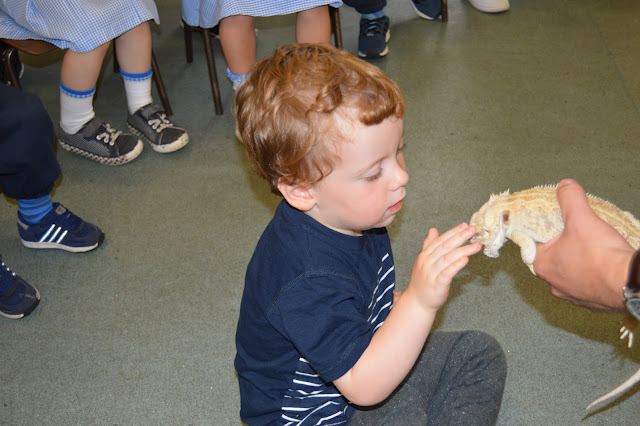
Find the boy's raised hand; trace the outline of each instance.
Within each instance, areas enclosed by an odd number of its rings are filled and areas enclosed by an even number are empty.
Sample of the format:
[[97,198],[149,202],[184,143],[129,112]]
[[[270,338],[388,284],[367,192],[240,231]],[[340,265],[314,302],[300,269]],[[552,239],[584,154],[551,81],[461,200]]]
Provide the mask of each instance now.
[[413,366],[422,349],[433,324],[437,311],[446,301],[452,279],[468,263],[468,256],[475,254],[482,248],[480,243],[464,245],[476,232],[475,228],[463,223],[439,236],[438,231],[432,228],[423,244],[423,248],[414,265],[409,285],[402,295],[394,294],[394,306],[384,323],[375,333],[369,345],[356,364],[344,375],[333,382],[343,395],[355,404],[364,406],[376,404],[387,398],[408,373]]
[[475,228],[465,223],[461,224],[439,236],[438,230],[431,228],[424,242],[422,250],[414,264],[409,285],[407,289],[414,293],[422,307],[426,310],[436,311],[442,307],[448,298],[451,282],[453,278],[468,262],[470,256],[480,251],[482,245],[478,242],[463,246],[476,232]]

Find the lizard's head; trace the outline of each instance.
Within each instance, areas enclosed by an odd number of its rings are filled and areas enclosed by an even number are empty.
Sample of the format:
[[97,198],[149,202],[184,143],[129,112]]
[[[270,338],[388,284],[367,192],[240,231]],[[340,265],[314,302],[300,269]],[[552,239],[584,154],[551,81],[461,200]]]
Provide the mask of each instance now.
[[473,214],[470,221],[470,225],[474,226],[477,231],[476,235],[472,237],[471,242],[480,242],[484,247],[484,255],[494,258],[499,256],[499,251],[506,241],[506,237],[505,230],[509,222],[509,211],[502,208],[498,202],[500,197],[508,195],[508,191],[498,195],[492,195],[489,201],[482,206],[477,212]]

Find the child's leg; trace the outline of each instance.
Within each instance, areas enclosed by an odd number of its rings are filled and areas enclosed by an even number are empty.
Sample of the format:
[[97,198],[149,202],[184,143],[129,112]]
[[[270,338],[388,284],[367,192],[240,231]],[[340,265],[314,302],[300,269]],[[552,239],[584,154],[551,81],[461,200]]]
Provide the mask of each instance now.
[[388,54],[388,42],[390,38],[390,22],[389,17],[385,15],[384,9],[387,3],[386,0],[344,0],[345,4],[354,8],[357,12],[361,14],[360,25],[360,30],[358,40],[358,56],[365,58],[378,58]]
[[506,373],[506,363],[504,353],[497,342],[492,337],[480,332],[470,331],[466,332],[435,332],[429,338],[421,355],[407,378],[389,398],[380,405],[358,410],[349,425],[393,425],[422,424],[439,425],[443,424],[478,425],[488,425],[495,424],[501,403]]
[[328,7],[327,5],[301,11],[297,13],[296,26],[296,41],[299,43],[320,43],[329,44],[331,40],[331,27]]
[[254,18],[250,16],[240,15],[234,15],[221,19],[219,26],[220,42],[227,65],[227,74],[232,81],[235,89],[239,88],[256,61],[256,36],[254,28]]
[[103,60],[110,43],[106,43],[87,53],[79,53],[69,50],[65,53],[62,61],[60,79],[60,110],[60,126],[67,134],[74,134],[85,124],[95,116],[93,108],[93,97],[95,93],[96,84],[101,68]]
[[189,139],[185,130],[174,125],[167,119],[166,113],[158,106],[152,104],[152,44],[151,31],[148,22],[144,22],[115,38],[117,56],[121,74],[124,82],[129,114],[127,120],[129,127],[136,135],[145,137],[156,152],[167,153],[179,150],[187,144]]
[[343,0],[344,4],[348,6],[352,7],[360,14],[368,14],[375,13],[381,11],[385,8],[387,4],[387,0]]
[[48,114],[39,99],[34,95],[22,92],[12,87],[2,85],[0,89],[0,127],[0,183],[6,195],[17,200],[18,208],[18,232],[25,246],[33,248],[56,248],[72,251],[87,251],[98,246],[104,237],[99,228],[72,215],[65,208],[52,203],[50,194],[53,188],[54,182],[60,174],[60,168],[53,149],[54,135],[53,125]]
[[141,108],[152,103],[151,85],[152,73],[152,69],[151,65],[152,57],[151,30],[147,21],[124,33],[115,39],[116,52],[121,74],[124,80],[128,108],[131,115]]
[[93,98],[95,93],[97,81],[105,54],[110,44],[106,43],[93,50],[82,54],[69,50],[65,53],[61,67],[60,96],[61,111],[60,116],[60,128],[58,132],[58,140],[63,148],[72,152],[86,157],[104,164],[117,165],[126,163],[136,158],[141,152],[143,148],[142,142],[132,135],[117,131],[96,117],[93,108]]
[[42,103],[35,95],[19,91],[12,86],[0,85],[0,144],[0,184],[6,196],[20,200],[25,199],[30,200],[48,196],[61,171],[54,152],[54,136],[53,125]]

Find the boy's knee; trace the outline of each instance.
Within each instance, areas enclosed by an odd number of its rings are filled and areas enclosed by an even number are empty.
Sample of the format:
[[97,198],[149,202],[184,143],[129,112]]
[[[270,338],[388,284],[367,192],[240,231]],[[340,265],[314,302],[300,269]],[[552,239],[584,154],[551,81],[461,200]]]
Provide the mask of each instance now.
[[492,336],[484,332],[475,330],[467,330],[469,331],[464,331],[461,340],[466,342],[475,346],[480,346],[493,347],[502,350],[502,349],[498,341]]
[[506,370],[506,356],[499,342],[492,336],[483,332],[474,330],[470,331],[465,331],[459,342],[464,346],[464,350],[468,350],[471,354],[475,354],[481,356],[485,359],[495,364],[498,368]]

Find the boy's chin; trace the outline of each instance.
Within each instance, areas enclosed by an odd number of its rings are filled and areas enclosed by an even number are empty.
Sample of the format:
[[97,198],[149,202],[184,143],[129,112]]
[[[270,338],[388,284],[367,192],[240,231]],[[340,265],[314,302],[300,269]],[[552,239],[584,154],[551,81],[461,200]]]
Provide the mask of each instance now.
[[393,214],[384,218],[377,224],[371,227],[371,229],[376,228],[381,228],[389,226],[395,219],[397,214]]

